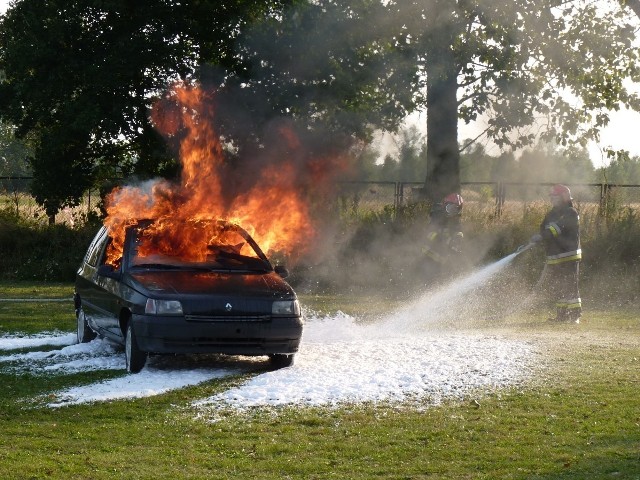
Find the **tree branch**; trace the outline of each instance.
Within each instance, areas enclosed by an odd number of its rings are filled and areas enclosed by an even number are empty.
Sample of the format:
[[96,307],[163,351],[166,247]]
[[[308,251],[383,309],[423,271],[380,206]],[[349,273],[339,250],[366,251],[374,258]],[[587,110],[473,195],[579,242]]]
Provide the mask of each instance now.
[[490,127],[487,127],[486,129],[482,131],[479,135],[472,139],[471,139],[464,145],[459,149],[460,154],[461,153],[467,149],[467,148],[473,144],[481,137],[486,134]]
[[640,18],[640,0],[623,0],[622,5],[631,8],[638,18]]

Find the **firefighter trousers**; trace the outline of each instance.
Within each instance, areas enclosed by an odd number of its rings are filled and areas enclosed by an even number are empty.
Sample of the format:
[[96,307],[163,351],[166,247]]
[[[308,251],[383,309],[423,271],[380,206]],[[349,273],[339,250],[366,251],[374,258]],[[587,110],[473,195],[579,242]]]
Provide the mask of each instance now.
[[571,261],[560,263],[547,265],[548,270],[548,274],[550,278],[549,286],[551,294],[555,297],[555,303],[557,314],[557,320],[576,320],[580,318],[582,306],[579,290],[579,261]]

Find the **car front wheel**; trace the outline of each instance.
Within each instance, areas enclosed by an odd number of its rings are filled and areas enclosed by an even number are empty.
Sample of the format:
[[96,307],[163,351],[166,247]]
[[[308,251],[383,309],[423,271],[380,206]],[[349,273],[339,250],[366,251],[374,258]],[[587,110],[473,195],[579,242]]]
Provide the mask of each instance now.
[[292,366],[294,363],[294,354],[270,354],[269,357],[270,362],[273,367],[277,369]]
[[87,321],[86,316],[82,308],[80,307],[77,314],[77,339],[78,343],[85,343],[89,342],[95,338],[96,334],[89,326]]
[[126,370],[131,373],[138,373],[144,366],[147,359],[147,353],[142,351],[138,348],[131,320],[127,325],[125,345]]

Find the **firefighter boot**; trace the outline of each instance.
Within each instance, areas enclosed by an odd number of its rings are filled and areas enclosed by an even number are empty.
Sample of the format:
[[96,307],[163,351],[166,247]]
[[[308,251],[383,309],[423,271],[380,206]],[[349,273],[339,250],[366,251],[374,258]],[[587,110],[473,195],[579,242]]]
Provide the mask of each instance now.
[[578,309],[573,309],[569,310],[568,317],[569,324],[570,323],[578,324],[580,323],[581,315],[581,309],[577,308]]

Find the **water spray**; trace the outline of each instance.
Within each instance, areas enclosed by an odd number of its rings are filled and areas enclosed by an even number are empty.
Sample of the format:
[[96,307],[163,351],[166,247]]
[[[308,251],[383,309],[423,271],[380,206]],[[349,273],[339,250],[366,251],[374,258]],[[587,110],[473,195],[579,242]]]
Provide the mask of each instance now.
[[[397,333],[401,331],[410,332],[422,329],[428,324],[434,325],[454,322],[459,318],[468,314],[464,312],[469,306],[468,295],[482,285],[486,284],[514,260],[518,256],[534,247],[537,243],[532,242],[519,246],[514,252],[463,277],[459,278],[447,285],[435,291],[428,292],[409,307],[393,314],[384,319],[380,327],[389,329]],[[540,284],[544,275],[545,269],[537,283],[535,288]]]

